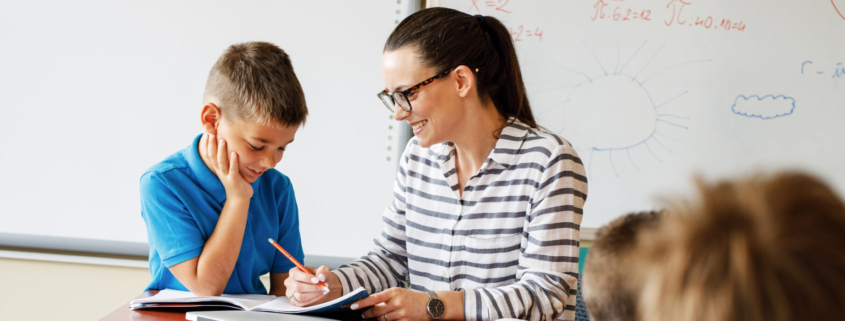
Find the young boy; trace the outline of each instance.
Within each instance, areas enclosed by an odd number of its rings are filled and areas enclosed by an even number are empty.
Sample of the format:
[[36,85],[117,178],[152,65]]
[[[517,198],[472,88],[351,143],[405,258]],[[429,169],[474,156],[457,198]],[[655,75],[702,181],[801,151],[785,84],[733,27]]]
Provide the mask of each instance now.
[[644,212],[630,214],[616,219],[599,229],[596,233],[596,238],[590,249],[584,268],[582,279],[582,296],[592,321],[613,321],[636,320],[636,305],[639,297],[640,287],[638,283],[638,279],[631,274],[631,266],[634,260],[634,251],[637,245],[637,237],[646,230],[655,228],[660,221],[662,214],[658,212]]
[[700,203],[674,210],[680,215],[666,216],[660,227],[646,234],[638,253],[645,281],[639,304],[640,320],[669,321],[706,321],[743,320],[747,321],[842,320],[842,308],[845,301],[845,203],[826,184],[811,176],[799,173],[783,173],[775,175],[705,185],[700,183]]
[[286,53],[271,43],[251,42],[230,46],[211,69],[205,89],[201,118],[204,133],[194,138],[189,146],[150,168],[140,177],[142,216],[147,226],[150,249],[149,263],[152,280],[147,289],[169,289],[188,290],[199,296],[233,293],[267,294],[259,275],[271,272],[271,295],[285,295],[284,281],[293,264],[267,241],[271,237],[299,261],[304,257],[300,239],[297,204],[290,179],[273,168],[282,158],[285,149],[294,139],[296,131],[306,121],[307,111],[303,92]]

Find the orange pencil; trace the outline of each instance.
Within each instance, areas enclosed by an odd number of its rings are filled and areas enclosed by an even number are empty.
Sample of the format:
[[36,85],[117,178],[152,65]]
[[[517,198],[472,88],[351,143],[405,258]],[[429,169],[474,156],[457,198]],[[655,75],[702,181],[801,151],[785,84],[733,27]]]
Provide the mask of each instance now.
[[[302,271],[310,275],[314,275],[286,251],[277,243],[271,238],[267,240],[277,249],[283,254],[292,262]],[[322,288],[324,292],[329,292],[329,288],[321,281],[318,281],[318,285]]]

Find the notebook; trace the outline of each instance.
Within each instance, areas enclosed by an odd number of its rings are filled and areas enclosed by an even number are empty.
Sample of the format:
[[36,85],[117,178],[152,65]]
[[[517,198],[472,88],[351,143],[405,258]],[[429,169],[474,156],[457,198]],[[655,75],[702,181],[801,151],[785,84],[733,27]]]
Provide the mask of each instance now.
[[208,311],[204,312],[188,312],[186,315],[186,320],[199,321],[330,321],[335,319],[326,318],[311,316],[307,316],[299,314],[284,314],[268,313],[249,311]]
[[138,310],[145,309],[196,309],[200,310],[215,309],[227,309],[294,314],[305,313],[318,313],[350,311],[349,305],[370,295],[362,286],[343,296],[334,300],[317,305],[306,307],[296,307],[291,304],[288,297],[278,297],[270,295],[234,294],[224,294],[220,296],[196,296],[189,292],[169,289],[162,290],[157,294],[149,298],[137,299],[130,302],[130,309]]

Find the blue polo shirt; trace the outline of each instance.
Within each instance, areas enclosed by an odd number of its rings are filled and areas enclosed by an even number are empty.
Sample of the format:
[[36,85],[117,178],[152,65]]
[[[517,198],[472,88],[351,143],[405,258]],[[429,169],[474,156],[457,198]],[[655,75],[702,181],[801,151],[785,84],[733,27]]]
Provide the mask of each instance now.
[[[186,287],[172,275],[168,268],[179,263],[200,256],[204,245],[214,230],[226,199],[225,189],[218,177],[204,164],[198,152],[199,134],[187,148],[171,155],[145,172],[140,181],[142,216],[146,224],[150,249],[149,264],[152,280],[147,289],[175,289],[188,291]],[[287,273],[294,265],[268,242],[268,238],[274,239],[301,263],[304,257],[300,238],[297,206],[293,189],[289,178],[274,169],[269,169],[252,184],[253,195],[250,201],[245,232],[236,265],[223,293],[238,294],[268,294],[259,276],[268,273]]]

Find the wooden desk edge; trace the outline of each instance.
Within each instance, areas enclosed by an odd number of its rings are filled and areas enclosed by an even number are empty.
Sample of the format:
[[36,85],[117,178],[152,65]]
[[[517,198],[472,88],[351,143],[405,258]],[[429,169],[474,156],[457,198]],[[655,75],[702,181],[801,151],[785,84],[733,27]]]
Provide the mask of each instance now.
[[[184,312],[173,312],[151,311],[138,311],[129,309],[129,302],[128,302],[112,312],[100,320],[103,321],[125,321],[129,320],[136,321],[166,321],[175,320],[184,321],[186,313]],[[158,293],[158,290],[149,290],[139,295],[135,299],[147,298]]]

